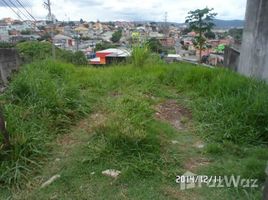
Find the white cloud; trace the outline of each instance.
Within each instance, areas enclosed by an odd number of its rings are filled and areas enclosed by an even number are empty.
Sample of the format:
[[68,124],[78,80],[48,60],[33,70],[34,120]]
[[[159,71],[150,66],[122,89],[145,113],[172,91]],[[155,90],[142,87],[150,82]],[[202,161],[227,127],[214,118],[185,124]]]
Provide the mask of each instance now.
[[[245,14],[246,0],[169,0],[51,0],[52,4],[52,12],[56,15],[57,19],[66,21],[69,19],[74,20],[78,20],[81,18],[90,21],[94,21],[98,19],[102,21],[123,20],[144,20],[163,21],[164,13],[168,11],[168,20],[175,22],[184,22],[185,18],[190,10],[192,10],[206,7],[213,8],[218,14],[217,18],[222,19],[243,19]],[[47,12],[43,5],[43,0],[35,0],[31,2],[32,6],[27,7],[34,16],[39,19],[45,19]],[[18,18],[8,7],[0,7],[0,17],[5,17],[9,16]],[[25,3],[29,0],[20,0]]]

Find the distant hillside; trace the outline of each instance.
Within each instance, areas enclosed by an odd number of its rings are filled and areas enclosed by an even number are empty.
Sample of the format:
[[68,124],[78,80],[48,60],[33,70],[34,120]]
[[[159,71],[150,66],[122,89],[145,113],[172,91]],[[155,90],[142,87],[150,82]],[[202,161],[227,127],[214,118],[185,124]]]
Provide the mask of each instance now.
[[[223,28],[227,29],[232,28],[240,28],[244,26],[244,20],[225,20],[215,19],[214,22],[216,26],[216,28]],[[185,24],[185,23],[168,22],[169,25],[173,25],[181,27],[186,25]],[[152,22],[153,21],[137,21],[134,23],[139,24],[144,24]],[[162,25],[165,23],[163,22],[154,22],[157,23],[158,25]]]
[[244,25],[244,20],[225,20],[215,19],[214,22],[217,28],[234,28],[243,27]]

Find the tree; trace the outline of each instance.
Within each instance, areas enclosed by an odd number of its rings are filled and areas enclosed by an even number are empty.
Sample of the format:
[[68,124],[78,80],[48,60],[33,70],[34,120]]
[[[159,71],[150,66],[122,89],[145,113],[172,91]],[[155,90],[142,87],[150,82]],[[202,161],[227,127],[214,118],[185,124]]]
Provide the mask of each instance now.
[[213,20],[217,14],[216,13],[212,13],[213,9],[205,8],[203,9],[199,9],[192,11],[189,12],[185,22],[186,23],[189,25],[189,28],[197,33],[196,40],[196,46],[199,50],[199,62],[201,62],[202,52],[202,51],[205,47],[206,40],[203,33],[210,32],[212,28],[215,24],[214,25]]
[[28,30],[22,30],[21,33],[23,35],[30,35],[31,34],[31,30],[27,29]]
[[242,39],[243,31],[243,29],[233,28],[235,29],[230,29],[228,32],[229,35],[233,37],[236,42],[241,43]]
[[72,57],[72,63],[76,65],[87,65],[88,63],[87,59],[84,54],[83,52],[79,51],[78,51],[74,53]]
[[181,33],[182,35],[186,35],[192,31],[188,28],[186,28],[182,30]]
[[95,51],[98,51],[110,48],[115,48],[116,46],[115,45],[105,41],[104,42],[98,43],[96,44]]
[[216,38],[216,34],[214,32],[210,31],[208,32],[207,32],[203,35],[208,39],[215,39]]
[[122,36],[122,30],[117,30],[119,31],[114,32],[112,35],[111,41],[115,43],[119,42]]
[[150,38],[148,41],[148,46],[152,52],[158,53],[162,53],[163,49],[162,45],[161,44],[158,39],[154,38]]

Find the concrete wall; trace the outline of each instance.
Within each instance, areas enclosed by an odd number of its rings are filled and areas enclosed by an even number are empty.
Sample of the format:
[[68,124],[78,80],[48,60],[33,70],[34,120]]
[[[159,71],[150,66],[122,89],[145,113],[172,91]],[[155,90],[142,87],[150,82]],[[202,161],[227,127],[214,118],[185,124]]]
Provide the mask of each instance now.
[[268,81],[268,0],[248,0],[247,3],[246,19],[244,31],[243,36],[242,47],[239,66],[238,68],[238,72],[248,76],[251,76]]
[[240,52],[237,50],[233,48],[229,47],[225,47],[224,54],[224,65],[225,67],[235,71],[239,70],[238,69],[239,62],[240,56]]
[[18,52],[14,49],[0,49],[0,90],[7,86],[9,79],[12,73],[13,72],[18,70],[20,62]]

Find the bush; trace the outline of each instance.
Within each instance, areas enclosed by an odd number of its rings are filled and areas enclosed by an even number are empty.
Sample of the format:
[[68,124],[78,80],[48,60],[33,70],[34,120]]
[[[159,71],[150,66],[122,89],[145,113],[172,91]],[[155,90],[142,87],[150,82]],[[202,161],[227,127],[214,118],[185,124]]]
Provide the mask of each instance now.
[[108,42],[105,42],[105,41],[101,43],[97,43],[96,46],[95,50],[97,51],[104,50],[110,48],[116,48],[117,46]]
[[11,43],[7,42],[1,42],[0,40],[0,48],[12,48],[15,46]]
[[[16,45],[16,47],[19,51],[20,55],[25,63],[30,63],[30,62],[43,60],[52,57],[52,47],[51,43],[47,42],[29,41],[25,42],[23,42]],[[85,65],[88,63],[87,59],[83,53],[83,52],[79,51],[74,53],[70,51],[67,51],[62,49],[56,48],[56,58],[65,62],[69,62],[74,64],[77,65]]]
[[119,42],[122,36],[122,30],[119,30],[117,31],[112,34],[111,41],[115,43]]
[[143,67],[150,54],[150,52],[149,48],[147,44],[139,45],[141,44],[135,44],[134,46],[133,44],[131,57],[132,61],[132,64],[136,67]]
[[29,41],[25,42],[22,42],[17,44],[16,47],[19,51],[21,58],[22,56],[23,61],[27,63],[31,62],[35,60],[41,60],[46,59],[51,57],[52,53],[51,54],[52,47],[50,43],[48,42]]
[[72,57],[72,63],[76,65],[87,65],[88,63],[87,59],[84,54],[83,52],[79,51],[77,52],[75,52]]
[[163,46],[161,44],[158,39],[154,38],[152,38],[148,40],[148,46],[152,52],[158,53],[162,53],[164,50]]

